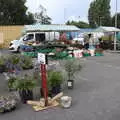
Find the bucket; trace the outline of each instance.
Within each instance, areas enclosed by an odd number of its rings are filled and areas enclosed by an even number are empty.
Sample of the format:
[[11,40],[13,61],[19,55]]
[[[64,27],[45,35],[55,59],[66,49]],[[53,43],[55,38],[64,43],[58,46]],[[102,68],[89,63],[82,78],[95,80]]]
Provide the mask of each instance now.
[[64,96],[62,97],[61,98],[61,106],[64,108],[69,108],[71,106],[72,102],[72,98],[68,96]]
[[95,51],[96,50],[92,49],[90,51],[91,56],[95,56]]

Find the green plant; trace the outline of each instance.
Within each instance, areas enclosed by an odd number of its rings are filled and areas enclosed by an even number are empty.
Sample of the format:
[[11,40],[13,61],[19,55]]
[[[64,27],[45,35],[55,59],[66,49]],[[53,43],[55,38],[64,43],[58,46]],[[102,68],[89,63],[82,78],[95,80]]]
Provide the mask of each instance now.
[[20,55],[15,54],[13,55],[8,56],[9,63],[10,62],[12,62],[10,63],[14,65],[19,64],[20,60]]
[[5,65],[5,61],[3,56],[0,56],[0,66]]
[[29,69],[33,67],[33,65],[32,58],[27,56],[22,56],[21,61],[21,65],[23,69]]
[[0,96],[0,113],[2,113],[9,112],[13,110],[17,107],[17,103],[18,103],[17,99],[13,98],[15,97],[9,96]]
[[68,79],[70,80],[74,78],[74,74],[78,71],[80,71],[82,67],[79,61],[75,60],[66,60],[64,65],[65,69],[65,70],[67,73]]
[[30,76],[26,75],[22,78],[18,78],[18,79],[15,83],[15,88],[20,91],[25,90],[32,90],[36,85],[35,81],[33,77],[34,76]]
[[62,76],[61,72],[52,71],[48,71],[48,86],[53,87],[57,86],[62,84],[63,80],[63,76]]
[[5,57],[5,65],[8,72],[16,72],[16,73],[21,70],[20,61],[20,55],[14,54],[11,55],[11,54]]
[[8,80],[8,88],[11,89],[15,89],[16,87],[16,80],[18,80],[18,78],[16,77],[10,77]]

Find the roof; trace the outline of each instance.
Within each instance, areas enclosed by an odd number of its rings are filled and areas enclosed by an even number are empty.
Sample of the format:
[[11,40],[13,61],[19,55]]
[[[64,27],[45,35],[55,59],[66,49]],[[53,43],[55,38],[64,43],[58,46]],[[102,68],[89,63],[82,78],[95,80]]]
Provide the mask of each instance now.
[[92,32],[120,32],[120,29],[119,29],[115,27],[107,27],[101,26],[99,27]]
[[31,25],[25,25],[24,30],[26,32],[36,31],[47,32],[55,32],[68,31],[66,32],[73,31],[80,31],[80,29],[74,26],[70,25],[44,25],[38,24],[35,24]]
[[96,29],[94,28],[80,28],[80,32],[83,33],[91,33]]

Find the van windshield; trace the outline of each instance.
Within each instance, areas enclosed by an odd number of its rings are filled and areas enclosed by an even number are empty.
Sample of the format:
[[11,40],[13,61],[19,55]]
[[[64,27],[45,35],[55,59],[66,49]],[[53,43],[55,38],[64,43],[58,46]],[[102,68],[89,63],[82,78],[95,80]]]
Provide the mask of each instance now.
[[34,39],[34,34],[28,34],[27,36],[23,38],[23,41],[29,41]]

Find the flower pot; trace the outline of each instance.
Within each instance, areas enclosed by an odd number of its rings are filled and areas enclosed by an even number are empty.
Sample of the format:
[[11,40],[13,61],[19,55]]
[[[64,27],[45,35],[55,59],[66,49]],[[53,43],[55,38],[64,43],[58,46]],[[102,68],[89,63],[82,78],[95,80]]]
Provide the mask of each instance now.
[[3,114],[5,113],[14,111],[16,108],[16,106],[13,106],[12,108],[8,110],[9,109],[3,109],[3,111],[0,111],[0,113],[4,113]]
[[5,71],[5,66],[4,65],[0,65],[0,73],[6,72]]
[[74,85],[74,80],[67,80],[67,85],[68,89],[73,89]]
[[44,97],[43,91],[41,87],[40,90],[41,97]]
[[52,87],[51,93],[54,95],[56,95],[61,92],[61,86],[59,85]]
[[61,106],[64,108],[70,108],[70,107],[72,103],[72,98],[67,96],[62,96],[61,99]]
[[19,92],[21,99],[22,103],[27,104],[25,103],[29,100],[33,100],[33,94],[32,90],[23,90],[19,91]]

